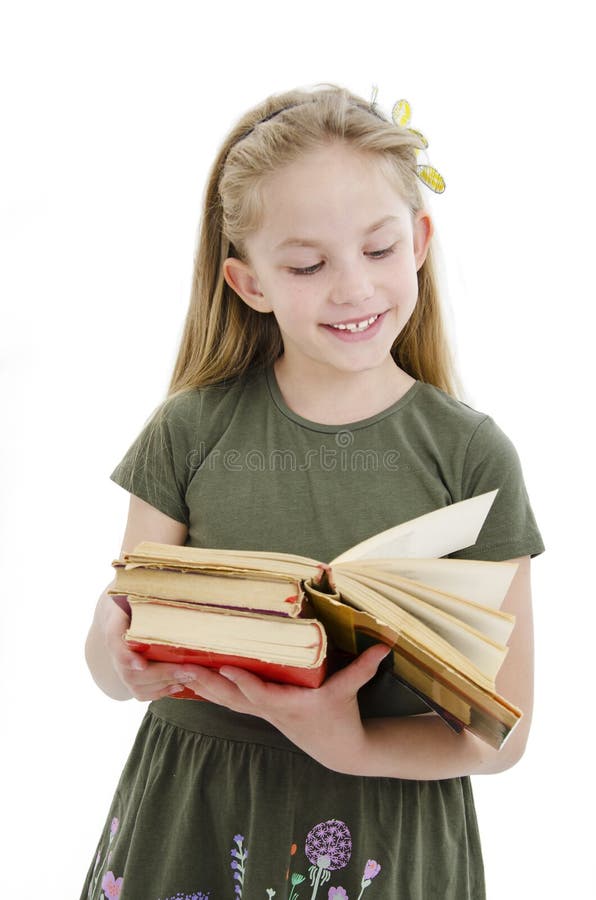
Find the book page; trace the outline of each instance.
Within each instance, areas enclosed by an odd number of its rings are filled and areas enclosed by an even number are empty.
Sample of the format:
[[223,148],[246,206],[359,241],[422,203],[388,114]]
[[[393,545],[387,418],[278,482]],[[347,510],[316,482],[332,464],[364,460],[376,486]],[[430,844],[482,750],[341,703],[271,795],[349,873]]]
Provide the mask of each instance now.
[[436,510],[410,521],[382,532],[352,547],[331,562],[332,566],[342,562],[387,557],[414,558],[438,558],[468,547],[475,543],[490,508],[497,494],[495,490]]

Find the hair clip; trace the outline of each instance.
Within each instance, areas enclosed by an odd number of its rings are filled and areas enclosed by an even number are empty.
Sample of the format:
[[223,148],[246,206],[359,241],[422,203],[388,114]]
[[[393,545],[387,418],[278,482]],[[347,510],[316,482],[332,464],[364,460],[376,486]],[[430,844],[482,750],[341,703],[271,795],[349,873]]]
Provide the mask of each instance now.
[[[428,146],[428,142],[422,133],[408,126],[411,116],[411,107],[407,100],[402,99],[396,102],[392,110],[392,120],[397,126],[405,128],[419,139],[423,145],[423,150],[416,149],[416,156],[425,151]],[[432,166],[428,164],[417,164],[416,169],[417,175],[422,182],[434,192],[439,194],[444,192],[446,186],[445,181],[439,172]],[[373,97],[376,98],[376,90]]]

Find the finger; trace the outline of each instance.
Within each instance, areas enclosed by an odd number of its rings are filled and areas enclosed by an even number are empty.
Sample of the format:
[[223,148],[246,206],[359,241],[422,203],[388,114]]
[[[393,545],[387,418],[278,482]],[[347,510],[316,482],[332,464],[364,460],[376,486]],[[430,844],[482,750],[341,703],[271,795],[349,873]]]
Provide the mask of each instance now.
[[[267,719],[266,710],[271,707],[271,700],[279,702],[279,692],[287,691],[302,690],[288,685],[280,685],[264,681],[254,674],[238,668],[226,666],[218,671],[205,669],[198,678],[196,682],[190,685],[197,694],[208,701],[225,706],[233,711],[251,714],[256,714]],[[283,694],[286,699],[288,694]]]
[[382,660],[391,652],[391,648],[383,644],[375,644],[361,654],[347,666],[334,674],[327,680],[326,685],[340,695],[350,696],[354,694],[375,675]]
[[234,684],[239,692],[252,704],[260,708],[275,695],[285,690],[287,694],[288,689],[288,685],[279,685],[265,681],[253,673],[247,671],[236,667],[224,666],[219,671],[221,676]]

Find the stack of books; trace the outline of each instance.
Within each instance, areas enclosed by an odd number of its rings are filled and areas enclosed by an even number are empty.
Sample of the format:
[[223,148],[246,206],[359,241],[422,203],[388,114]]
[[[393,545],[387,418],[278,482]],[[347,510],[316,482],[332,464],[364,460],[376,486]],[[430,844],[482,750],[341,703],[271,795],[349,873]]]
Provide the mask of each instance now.
[[[130,647],[151,659],[212,666],[237,665],[270,680],[313,688],[321,685],[326,675],[327,643],[343,652],[355,655],[379,640],[392,648],[391,671],[457,731],[467,728],[494,747],[500,747],[520,719],[522,712],[495,691],[495,680],[506,653],[515,618],[499,609],[517,568],[516,564],[440,558],[474,544],[497,492],[492,492],[440,509],[370,537],[327,564],[298,555],[176,546],[145,541],[112,563],[116,571],[112,595],[126,595],[132,612],[126,639]],[[188,688],[176,697],[196,697]]]

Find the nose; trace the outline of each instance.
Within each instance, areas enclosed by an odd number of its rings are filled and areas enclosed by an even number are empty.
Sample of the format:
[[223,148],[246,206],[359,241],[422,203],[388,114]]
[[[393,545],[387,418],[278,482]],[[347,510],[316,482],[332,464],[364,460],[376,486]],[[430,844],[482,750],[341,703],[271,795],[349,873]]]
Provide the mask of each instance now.
[[350,304],[357,305],[371,298],[374,294],[374,288],[370,275],[370,271],[367,267],[367,260],[345,262],[336,266],[332,283],[330,301],[336,304]]

